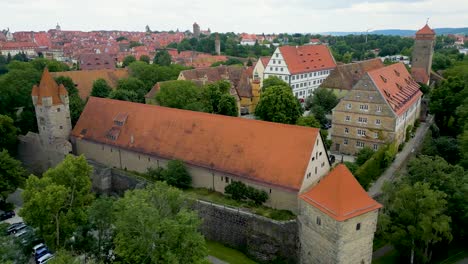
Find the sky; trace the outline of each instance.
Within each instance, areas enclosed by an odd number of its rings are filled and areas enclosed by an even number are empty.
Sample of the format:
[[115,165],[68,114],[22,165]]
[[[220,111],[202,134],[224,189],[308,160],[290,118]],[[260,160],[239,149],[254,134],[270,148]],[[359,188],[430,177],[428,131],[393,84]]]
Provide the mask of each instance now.
[[105,30],[144,31],[146,24],[153,30],[191,30],[194,22],[198,23],[203,31],[210,28],[212,32],[280,33],[285,32],[315,33],[319,32],[342,31],[360,32],[381,29],[420,29],[426,22],[428,17],[431,28],[450,27],[468,27],[468,7],[467,0],[306,0],[167,0],[78,0],[0,0],[0,29],[10,28],[11,31],[45,31],[54,27],[58,22],[63,30],[80,30],[84,31]]

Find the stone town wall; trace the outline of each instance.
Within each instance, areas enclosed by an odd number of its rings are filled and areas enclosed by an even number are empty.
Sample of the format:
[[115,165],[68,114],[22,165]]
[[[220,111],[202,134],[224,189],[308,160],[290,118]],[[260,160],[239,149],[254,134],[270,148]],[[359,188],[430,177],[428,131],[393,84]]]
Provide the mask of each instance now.
[[298,260],[298,232],[296,220],[286,221],[277,221],[246,212],[241,211],[237,208],[232,208],[201,201],[196,201],[193,206],[203,220],[201,231],[207,239],[219,242],[234,248],[245,250],[248,255],[257,260],[263,262],[270,262],[277,258],[281,259],[289,263],[296,263]]

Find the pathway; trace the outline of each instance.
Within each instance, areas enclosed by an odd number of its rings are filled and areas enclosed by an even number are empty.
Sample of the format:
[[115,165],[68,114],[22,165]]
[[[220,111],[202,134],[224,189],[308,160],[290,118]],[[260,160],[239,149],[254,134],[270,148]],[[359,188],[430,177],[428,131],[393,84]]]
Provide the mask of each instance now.
[[210,255],[210,256],[207,257],[209,262],[213,264],[228,264],[230,263],[221,260],[215,257]]
[[433,116],[428,116],[426,122],[420,124],[416,132],[414,137],[408,141],[402,151],[397,154],[394,161],[369,189],[368,194],[372,197],[380,196],[382,187],[386,181],[393,181],[396,173],[402,166],[410,157],[412,155],[414,155],[415,150],[419,148],[423,141],[428,130],[433,122]]

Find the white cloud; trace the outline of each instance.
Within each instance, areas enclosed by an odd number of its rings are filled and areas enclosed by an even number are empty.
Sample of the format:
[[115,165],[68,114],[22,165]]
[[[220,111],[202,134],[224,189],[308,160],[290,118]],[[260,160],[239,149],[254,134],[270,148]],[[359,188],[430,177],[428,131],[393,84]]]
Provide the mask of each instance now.
[[154,30],[166,30],[179,28],[181,30],[191,29],[192,23],[197,21],[204,30],[210,27],[212,31],[257,32],[312,32],[335,31],[363,31],[368,28],[376,29],[393,28],[416,29],[422,26],[429,16],[431,27],[451,27],[468,26],[468,7],[465,0],[355,0],[351,1],[343,0],[287,0],[236,0],[232,1],[214,0],[174,0],[170,1],[152,0],[122,1],[118,0],[0,0],[1,15],[0,20],[0,28],[10,27],[13,31],[30,30],[47,30],[59,22],[63,29],[78,30],[118,29],[143,31],[146,24]]

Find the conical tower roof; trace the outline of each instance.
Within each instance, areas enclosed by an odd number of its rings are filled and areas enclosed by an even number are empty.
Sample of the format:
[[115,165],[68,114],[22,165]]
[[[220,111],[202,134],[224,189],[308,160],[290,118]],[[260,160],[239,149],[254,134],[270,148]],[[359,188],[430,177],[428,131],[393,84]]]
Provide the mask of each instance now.
[[55,105],[64,103],[60,100],[60,95],[68,95],[67,91],[63,85],[58,85],[51,75],[49,71],[46,66],[43,72],[39,86],[34,86],[32,90],[32,96],[38,96],[37,104],[42,104],[42,98],[48,97],[52,97],[52,104]]

